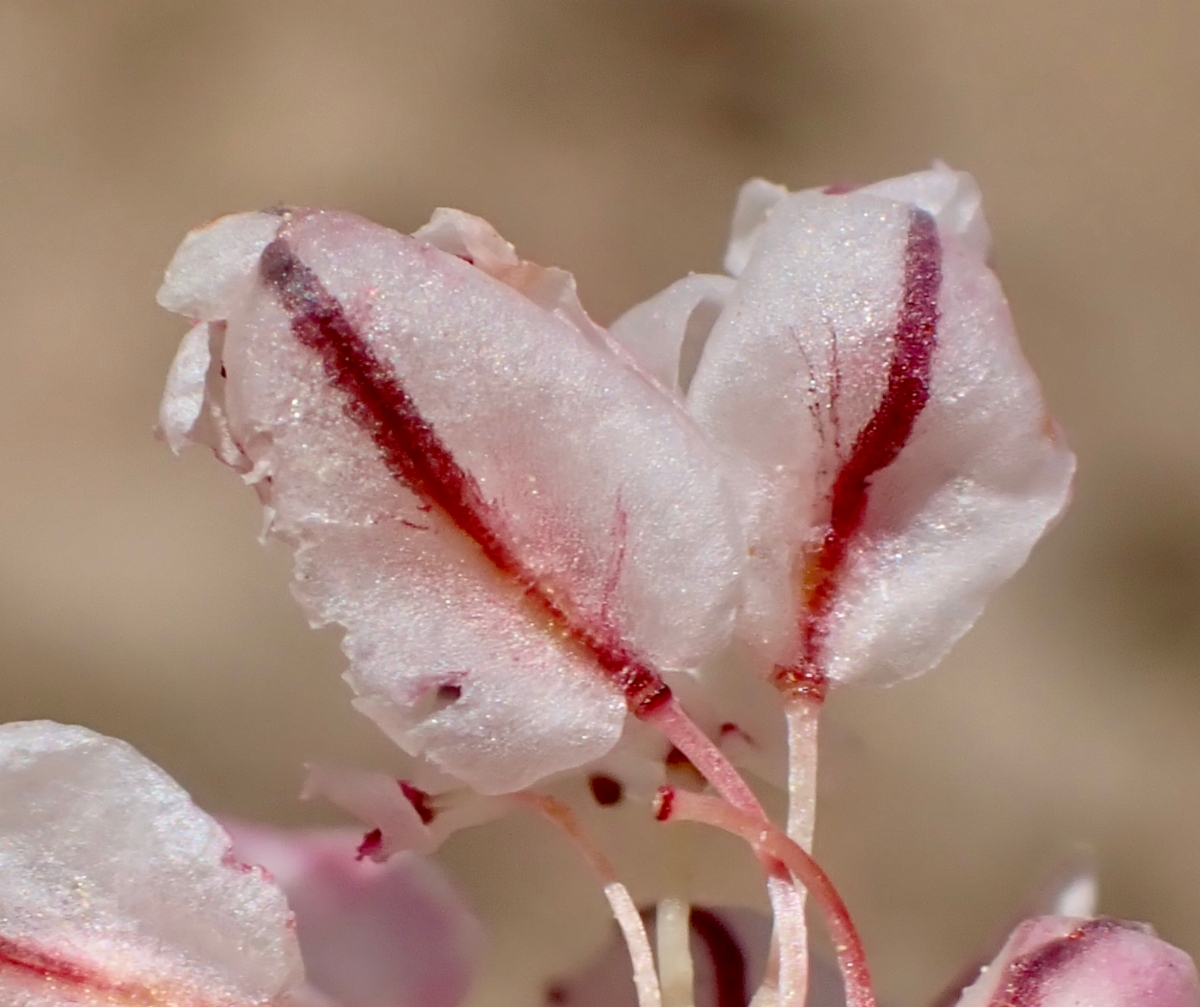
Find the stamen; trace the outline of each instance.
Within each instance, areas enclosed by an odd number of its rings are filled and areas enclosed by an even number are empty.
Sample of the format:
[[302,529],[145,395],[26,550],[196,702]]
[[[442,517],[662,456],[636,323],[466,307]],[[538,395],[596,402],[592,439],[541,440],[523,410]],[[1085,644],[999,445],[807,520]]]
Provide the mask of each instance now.
[[663,1007],[662,995],[649,938],[641,915],[624,885],[619,882],[609,860],[565,804],[549,796],[527,791],[511,795],[512,800],[541,814],[567,835],[601,882],[605,896],[624,939],[630,956],[639,1007]]
[[690,906],[681,900],[667,897],[658,902],[656,913],[656,938],[663,1003],[663,1007],[694,1007],[694,971],[690,948]]
[[721,800],[668,787],[661,788],[656,803],[656,815],[661,821],[674,820],[702,822],[740,836],[748,842],[760,856],[783,862],[796,880],[810,892],[823,912],[836,950],[845,988],[847,1007],[875,1007],[875,1000],[862,943],[841,897],[829,878],[804,849],[773,826]]

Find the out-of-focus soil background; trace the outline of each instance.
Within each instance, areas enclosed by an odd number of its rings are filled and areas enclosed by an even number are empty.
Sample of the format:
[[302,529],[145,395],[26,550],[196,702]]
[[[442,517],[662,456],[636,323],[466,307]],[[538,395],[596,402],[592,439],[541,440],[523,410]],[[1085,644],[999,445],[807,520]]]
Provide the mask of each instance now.
[[[687,271],[717,268],[735,188],[754,173],[797,187],[907,173],[939,157],[975,173],[986,195],[1000,270],[1028,352],[1081,459],[1076,501],[1069,516],[941,669],[914,685],[836,696],[830,709],[818,851],[857,912],[884,994],[897,1006],[925,1003],[1073,841],[1092,844],[1101,874],[1104,912],[1146,920],[1194,954],[1200,951],[1200,148],[1200,7],[1192,0],[545,0],[254,0],[6,1],[0,8],[0,717],[76,721],[131,740],[172,772],[209,808],[297,823],[322,813],[295,802],[301,760],[312,756],[386,765],[393,758],[370,724],[349,712],[335,633],[311,634],[288,595],[284,551],[257,547],[258,505],[227,471],[199,451],[176,462],[150,435],[162,379],[184,325],[152,304],[162,268],[185,229],[225,211],[280,203],[341,205],[410,231],[437,205],[463,206],[488,218],[530,258],[572,268],[593,314],[604,321]],[[444,856],[497,932],[476,1003],[536,1003],[543,969],[567,969],[606,928],[602,902],[555,838],[515,821],[454,843]],[[750,864],[713,881],[750,898]],[[636,876],[636,854],[617,851]]]

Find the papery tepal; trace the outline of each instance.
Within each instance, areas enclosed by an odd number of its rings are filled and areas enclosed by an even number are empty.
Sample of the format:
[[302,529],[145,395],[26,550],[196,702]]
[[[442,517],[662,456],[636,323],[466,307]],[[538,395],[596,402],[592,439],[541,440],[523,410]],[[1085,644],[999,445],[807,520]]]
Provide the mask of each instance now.
[[41,721],[0,726],[0,1003],[34,1007],[64,1007],[72,1003],[262,1005],[299,990],[302,977],[301,961],[284,895],[270,878],[231,859],[229,838],[172,779],[127,745],[84,730]]
[[[731,633],[744,548],[741,528],[716,450],[679,408],[611,347],[604,332],[563,316],[561,282],[545,305],[474,264],[462,246],[465,216],[451,229],[458,255],[345,214],[292,211],[225,218],[189,237],[174,258],[159,300],[201,321],[184,343],[170,379],[161,425],[171,443],[202,437],[254,484],[267,507],[270,531],[297,547],[297,592],[314,621],[343,624],[357,704],[407,749],[425,755],[483,792],[508,791],[603,755],[618,741],[627,708],[653,701],[661,690],[660,671],[692,668]],[[525,289],[536,288],[546,274],[515,270]]]
[[[15,1007],[453,1007],[466,995],[480,952],[478,925],[461,898],[431,864],[409,859],[381,866],[355,862],[356,834],[342,830],[298,832],[243,825],[234,828],[236,843],[169,776],[126,744],[82,728],[45,722],[0,725],[0,1005]],[[300,954],[310,968],[306,982]]]
[[724,277],[690,276],[617,321],[612,332],[669,378],[699,424],[741,465],[750,554],[742,633],[775,667],[780,684],[811,678],[888,683],[927,671],[974,621],[990,593],[1013,574],[1068,499],[1074,460],[1045,408],[1036,379],[1020,353],[1006,303],[986,260],[989,238],[971,177],[938,165],[932,170],[862,188],[843,187],[795,193],[759,180],[746,184],[740,197]]
[[480,219],[445,210],[411,238],[345,214],[298,210],[230,216],[188,236],[170,266],[159,301],[196,320],[173,366],[160,424],[172,447],[201,439],[254,484],[267,508],[268,529],[297,547],[297,593],[314,621],[343,624],[356,703],[399,742],[484,792],[506,792],[605,755],[617,742],[627,710],[642,713],[664,697],[663,677],[708,666],[717,726],[723,683],[710,672],[734,630],[776,682],[894,680],[926,670],[973,621],[990,591],[1014,571],[1066,500],[1073,466],[1016,344],[1006,306],[984,259],[988,235],[971,179],[943,167],[852,192],[792,194],[763,182],[749,182],[738,205],[726,277],[691,276],[617,321],[610,336],[585,316],[569,274],[525,262]]

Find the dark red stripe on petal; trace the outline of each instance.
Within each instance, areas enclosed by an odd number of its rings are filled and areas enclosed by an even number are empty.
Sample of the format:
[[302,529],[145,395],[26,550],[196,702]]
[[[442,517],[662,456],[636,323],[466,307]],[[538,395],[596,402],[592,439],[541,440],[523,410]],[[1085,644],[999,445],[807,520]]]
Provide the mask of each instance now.
[[1062,970],[1105,939],[1118,931],[1137,928],[1125,922],[1109,918],[1101,918],[1086,922],[1065,936],[1051,941],[1009,963],[1003,981],[991,999],[989,1007],[1038,1007],[1046,984],[1058,976]]
[[[885,388],[875,412],[860,431],[849,454],[838,470],[831,489],[829,524],[823,540],[806,573],[807,600],[804,616],[801,662],[809,668],[819,671],[826,617],[836,595],[838,580],[849,548],[865,517],[872,478],[895,460],[910,438],[916,421],[928,402],[931,371],[939,319],[938,300],[941,284],[941,246],[934,218],[924,210],[913,208],[904,256],[903,293]],[[780,669],[776,678],[787,685],[795,669]]]
[[[44,984],[66,999],[81,997],[80,1003],[93,1002],[108,1004],[118,1007],[215,1007],[190,992],[177,989],[152,989],[142,985],[116,980],[104,974],[98,966],[82,965],[29,945],[0,937],[0,995],[5,985],[6,977],[19,983]],[[221,1007],[234,1007],[226,1001]]]
[[415,405],[411,397],[385,365],[375,357],[349,321],[338,301],[325,290],[313,271],[300,261],[282,237],[266,246],[259,266],[263,279],[277,291],[298,342],[320,354],[331,384],[346,395],[348,414],[370,433],[390,470],[425,502],[438,507],[482,548],[490,561],[504,573],[517,573],[519,564],[495,528],[496,520],[474,480],[460,466]]
[[430,508],[435,507],[479,546],[487,560],[502,574],[516,581],[541,613],[563,629],[564,634],[591,654],[602,671],[623,693],[631,711],[642,716],[664,703],[671,694],[659,675],[622,642],[610,625],[586,626],[549,596],[508,545],[501,515],[483,495],[476,481],[461,467],[388,365],[378,359],[347,317],[340,303],[293,251],[285,237],[278,237],[265,248],[259,265],[262,280],[277,292],[297,341],[320,356],[330,384],[345,395],[347,412],[372,438],[389,470]]
[[690,914],[690,925],[705,946],[714,971],[715,1007],[745,1007],[748,1002],[746,976],[746,965],[744,953],[734,936],[717,915],[705,909],[693,907]]

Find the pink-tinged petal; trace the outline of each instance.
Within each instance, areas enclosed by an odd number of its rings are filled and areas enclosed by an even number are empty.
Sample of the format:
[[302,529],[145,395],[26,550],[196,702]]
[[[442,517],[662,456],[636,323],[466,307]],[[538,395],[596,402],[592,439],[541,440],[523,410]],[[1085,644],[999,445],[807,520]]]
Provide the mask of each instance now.
[[127,745],[81,728],[34,721],[0,726],[0,1003],[17,1007],[66,1007],[69,1003],[121,1007],[252,1007],[281,1002],[302,977],[290,911],[281,890],[259,870],[247,868],[231,856],[229,837],[173,780]]
[[1148,926],[1105,918],[1088,920],[1068,917],[1041,917],[1020,923],[999,955],[958,1000],[959,1007],[1121,1007],[1196,1007],[1200,1002],[1200,985],[1194,964],[1186,954],[1156,937]]
[[281,884],[295,913],[297,933],[310,985],[341,1007],[454,1007],[467,995],[484,950],[482,929],[463,898],[435,864],[417,855],[400,856],[383,865],[356,859],[357,834],[339,829],[291,831],[229,823],[237,858],[266,868]]
[[797,194],[780,201],[770,213],[729,305],[713,330],[690,391],[689,404],[702,425],[755,468],[761,478],[752,487],[752,589],[746,610],[745,635],[785,668],[837,680],[894,681],[927,671],[974,621],[989,594],[1023,563],[1031,547],[1067,501],[1074,460],[1045,411],[1037,381],[1021,356],[1000,287],[978,254],[917,207],[855,192],[843,195]]
[[618,740],[626,710],[662,694],[660,671],[689,669],[729,636],[743,546],[734,506],[715,452],[682,411],[641,373],[571,323],[462,258],[346,214],[298,211],[285,215],[229,314],[219,361],[227,376],[210,394],[225,405],[230,433],[273,520],[271,531],[297,546],[297,592],[314,621],[343,624],[358,704],[398,742],[484,792],[504,792],[604,755]]
[[735,285],[731,278],[717,275],[691,274],[625,313],[610,328],[611,336],[625,346],[646,370],[667,389],[682,395],[687,390],[710,332]]

